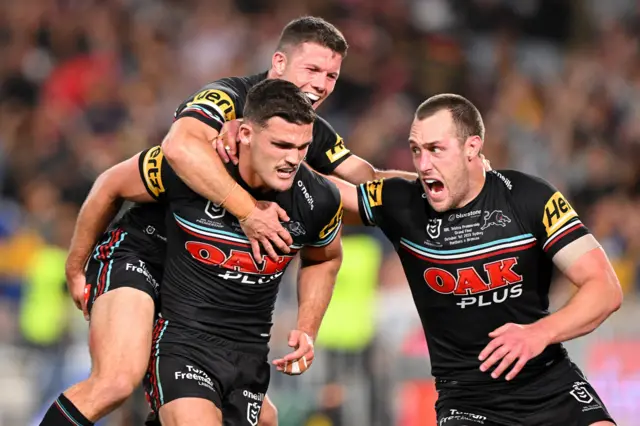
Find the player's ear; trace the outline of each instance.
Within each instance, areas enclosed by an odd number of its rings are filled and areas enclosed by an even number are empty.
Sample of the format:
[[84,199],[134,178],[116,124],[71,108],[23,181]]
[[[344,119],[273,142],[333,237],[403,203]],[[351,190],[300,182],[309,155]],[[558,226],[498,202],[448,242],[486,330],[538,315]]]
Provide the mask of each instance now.
[[483,146],[483,142],[481,138],[477,136],[469,136],[465,142],[465,155],[469,161],[479,156]]
[[276,51],[272,57],[272,68],[278,77],[282,77],[286,68],[287,62],[287,58],[285,53],[280,51]]
[[240,126],[238,130],[238,139],[240,143],[246,145],[250,145],[250,143],[254,133],[254,130],[250,124],[246,122],[243,122]]

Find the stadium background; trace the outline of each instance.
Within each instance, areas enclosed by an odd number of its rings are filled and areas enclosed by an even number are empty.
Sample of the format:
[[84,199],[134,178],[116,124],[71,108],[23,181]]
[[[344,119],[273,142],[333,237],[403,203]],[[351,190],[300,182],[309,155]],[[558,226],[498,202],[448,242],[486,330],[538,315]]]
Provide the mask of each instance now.
[[[258,0],[5,0],[0,7],[0,426],[32,424],[43,408],[66,386],[86,376],[88,370],[87,325],[64,292],[63,259],[78,209],[96,176],[109,166],[162,139],[172,121],[173,110],[185,96],[207,82],[225,76],[249,74],[267,69],[280,30],[292,17],[316,13],[340,27],[351,46],[334,94],[320,111],[345,139],[351,150],[381,168],[412,169],[406,141],[413,110],[424,98],[439,92],[457,92],[470,98],[482,111],[487,128],[486,154],[494,168],[514,168],[544,177],[565,192],[615,264],[626,295],[622,309],[597,332],[567,345],[575,361],[582,367],[621,426],[637,425],[640,417],[640,311],[637,296],[640,286],[640,111],[639,3],[632,0],[305,0],[278,1]],[[334,299],[319,338],[317,361],[309,372],[297,379],[274,374],[270,394],[279,407],[281,425],[409,426],[432,425],[433,393],[426,350],[413,303],[396,256],[378,231],[347,229],[345,261]],[[295,289],[290,274],[283,286],[276,313],[272,354],[283,354],[285,335],[295,321]],[[147,409],[140,393],[101,425],[139,425]],[[553,288],[553,305],[559,306],[573,291],[566,282],[557,281]]]

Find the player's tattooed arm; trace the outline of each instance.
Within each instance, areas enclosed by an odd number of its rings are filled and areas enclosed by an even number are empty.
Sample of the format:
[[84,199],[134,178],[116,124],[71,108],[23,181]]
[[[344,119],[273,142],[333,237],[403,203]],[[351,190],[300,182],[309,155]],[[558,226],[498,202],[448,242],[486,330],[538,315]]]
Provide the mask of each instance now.
[[71,241],[65,267],[65,271],[70,293],[77,307],[82,309],[84,286],[84,267],[98,239],[115,217],[121,206],[123,199],[142,202],[153,201],[141,179],[138,169],[138,155],[131,158],[112,167],[101,174],[96,180],[80,210]]

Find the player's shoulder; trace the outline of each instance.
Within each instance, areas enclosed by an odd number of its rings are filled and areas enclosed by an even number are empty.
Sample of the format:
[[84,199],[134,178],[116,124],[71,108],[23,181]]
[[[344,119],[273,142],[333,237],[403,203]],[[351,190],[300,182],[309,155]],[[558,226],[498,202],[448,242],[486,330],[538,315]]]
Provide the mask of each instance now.
[[317,114],[314,124],[313,128],[314,136],[321,134],[336,134],[336,132],[332,125],[325,119]]
[[488,173],[494,177],[494,181],[496,185],[502,185],[513,194],[516,196],[520,195],[524,197],[529,197],[537,195],[548,195],[550,191],[553,194],[556,190],[553,185],[544,179],[530,174],[515,170],[510,170],[493,170]]
[[328,178],[316,172],[303,163],[298,171],[294,185],[298,188],[292,188],[299,196],[303,198],[312,206],[312,210],[321,210],[325,208],[335,207],[341,203],[341,198],[340,193],[336,185]]
[[418,202],[423,198],[424,192],[422,186],[418,180],[409,180],[399,177],[386,178],[369,181],[359,186],[363,196],[367,196],[371,207],[382,206],[384,205],[388,207],[408,205]]
[[255,85],[266,78],[266,72],[247,76],[241,76],[225,77],[214,81],[205,86],[202,90],[218,89],[227,91],[241,97],[245,97],[249,90]]

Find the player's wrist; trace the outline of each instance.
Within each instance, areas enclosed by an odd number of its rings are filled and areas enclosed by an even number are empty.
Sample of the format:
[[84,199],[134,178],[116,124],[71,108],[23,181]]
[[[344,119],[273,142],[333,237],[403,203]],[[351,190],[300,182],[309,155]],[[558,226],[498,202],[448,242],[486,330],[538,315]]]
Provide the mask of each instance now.
[[554,331],[554,329],[547,319],[550,317],[546,317],[531,324],[529,326],[534,332],[540,336],[545,343],[545,346],[555,343],[557,335]]
[[254,210],[257,202],[248,192],[241,187],[236,182],[220,204],[223,207],[242,222],[246,221]]

